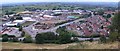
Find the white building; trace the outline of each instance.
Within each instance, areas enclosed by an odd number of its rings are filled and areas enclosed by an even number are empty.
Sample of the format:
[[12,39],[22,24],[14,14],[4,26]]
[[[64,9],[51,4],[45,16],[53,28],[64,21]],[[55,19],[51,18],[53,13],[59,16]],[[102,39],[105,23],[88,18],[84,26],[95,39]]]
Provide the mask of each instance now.
[[45,15],[42,17],[47,18],[53,18],[55,16]]
[[23,20],[28,21],[36,21],[30,17],[23,17]]
[[26,22],[25,20],[14,20],[13,22],[11,21],[4,24],[2,25],[5,26],[19,26],[17,25],[22,24]]
[[22,24],[26,22],[25,20],[15,20],[12,22]]
[[2,25],[5,26],[17,26],[18,24],[19,23],[14,23],[10,21],[11,22],[8,22]]

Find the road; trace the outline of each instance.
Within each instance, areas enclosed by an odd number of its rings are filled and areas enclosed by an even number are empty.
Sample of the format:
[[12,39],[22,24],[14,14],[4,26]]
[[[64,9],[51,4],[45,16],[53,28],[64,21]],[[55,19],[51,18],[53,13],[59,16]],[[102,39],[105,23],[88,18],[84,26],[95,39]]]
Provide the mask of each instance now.
[[27,27],[23,28],[23,29],[25,32],[33,37],[35,37],[37,33],[49,32],[53,32],[57,34],[56,32],[56,28],[57,30],[60,26],[61,27],[71,24],[75,22],[78,22],[82,20],[85,20],[85,18],[80,18],[82,19],[79,19],[69,22],[62,24],[52,28],[45,30],[33,30],[33,25],[37,23],[38,22],[36,22],[32,24]]

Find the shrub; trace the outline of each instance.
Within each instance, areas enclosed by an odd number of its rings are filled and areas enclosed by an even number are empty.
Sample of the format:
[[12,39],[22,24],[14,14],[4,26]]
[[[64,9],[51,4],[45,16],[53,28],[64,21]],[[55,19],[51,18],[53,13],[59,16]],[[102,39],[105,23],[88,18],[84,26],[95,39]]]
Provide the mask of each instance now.
[[79,41],[77,37],[73,37],[73,42],[79,42]]
[[44,43],[44,36],[43,38],[42,34],[37,34],[35,38],[36,42],[36,44],[40,44]]
[[59,32],[58,42],[63,44],[68,43],[72,42],[71,41],[72,34],[65,29],[65,27],[61,27],[63,28],[58,28],[57,31],[58,34]]
[[7,42],[8,40],[8,36],[9,35],[5,34],[3,35],[2,36],[2,42]]
[[24,38],[23,41],[25,43],[32,43],[32,37],[30,36],[28,36]]
[[107,39],[106,41],[106,36],[102,35],[101,34],[100,41],[102,43],[106,43]]
[[118,39],[118,35],[120,35],[116,32],[111,32],[109,36],[110,41],[114,42],[115,41]]
[[57,35],[54,34],[54,32],[48,32],[44,33],[40,33],[36,35],[35,40],[36,38],[36,43],[40,44],[43,43],[55,43],[55,42],[57,39]]
[[60,43],[64,44],[72,42],[71,41],[71,37],[73,37],[69,34],[60,34],[59,37],[59,39],[58,39]]

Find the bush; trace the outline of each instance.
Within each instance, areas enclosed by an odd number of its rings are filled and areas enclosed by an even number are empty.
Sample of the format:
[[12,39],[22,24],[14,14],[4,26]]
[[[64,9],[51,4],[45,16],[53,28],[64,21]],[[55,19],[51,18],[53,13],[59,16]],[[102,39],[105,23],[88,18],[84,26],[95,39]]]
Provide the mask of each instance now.
[[69,34],[60,34],[59,37],[59,39],[58,39],[60,43],[64,44],[72,42],[71,41],[71,37],[73,37]]
[[79,42],[79,41],[77,37],[73,37],[73,42]]
[[21,49],[15,49],[12,51],[24,51]]
[[8,36],[9,35],[6,34],[2,35],[2,42],[6,42],[10,39],[8,39]]
[[65,44],[66,43],[70,43],[71,41],[72,34],[65,29],[65,27],[61,27],[63,28],[58,28],[56,32],[59,33],[58,42],[59,43]]
[[43,38],[42,34],[37,34],[35,38],[36,42],[36,44],[40,44],[44,43],[44,36]]
[[54,34],[54,32],[48,32],[44,33],[40,33],[36,35],[35,40],[36,38],[36,43],[40,44],[43,43],[55,43],[55,42],[57,39],[57,35]]
[[114,42],[115,41],[118,39],[119,34],[116,32],[111,32],[109,36],[110,41]]
[[106,43],[107,39],[106,40],[106,36],[102,35],[101,34],[100,41],[102,43]]
[[111,14],[107,14],[107,18],[110,18],[112,15]]
[[23,41],[25,43],[32,43],[32,37],[30,36],[28,36],[24,38]]
[[56,40],[57,39],[57,35],[54,34],[54,32],[48,32],[44,33],[41,33],[45,40]]
[[120,39],[120,12],[116,13],[112,19],[112,23],[110,29],[111,31],[109,37],[112,42],[115,41],[119,41]]

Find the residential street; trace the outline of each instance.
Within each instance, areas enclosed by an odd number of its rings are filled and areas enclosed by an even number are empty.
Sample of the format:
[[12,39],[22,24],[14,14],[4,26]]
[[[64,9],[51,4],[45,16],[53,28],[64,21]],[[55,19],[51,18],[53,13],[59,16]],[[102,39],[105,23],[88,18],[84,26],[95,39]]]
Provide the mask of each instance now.
[[78,22],[85,19],[83,17],[82,19],[78,19],[71,22],[65,23],[61,25],[56,26],[56,27],[45,30],[33,30],[33,26],[36,22],[37,23],[36,21],[34,24],[30,25],[27,27],[23,28],[24,31],[29,34],[33,37],[35,37],[37,33],[50,32],[55,32],[57,28],[65,26],[71,24],[75,22]]

